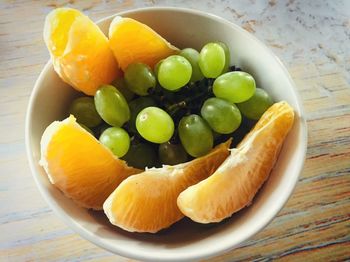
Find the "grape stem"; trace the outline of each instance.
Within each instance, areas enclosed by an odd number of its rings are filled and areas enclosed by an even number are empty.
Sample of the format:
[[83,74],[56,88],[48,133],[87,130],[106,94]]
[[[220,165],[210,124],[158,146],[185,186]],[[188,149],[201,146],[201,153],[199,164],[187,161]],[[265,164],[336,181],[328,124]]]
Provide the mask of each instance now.
[[169,105],[171,106],[166,107],[166,111],[171,115],[173,115],[179,110],[186,107],[187,106],[187,102],[184,100],[181,101],[174,104]]

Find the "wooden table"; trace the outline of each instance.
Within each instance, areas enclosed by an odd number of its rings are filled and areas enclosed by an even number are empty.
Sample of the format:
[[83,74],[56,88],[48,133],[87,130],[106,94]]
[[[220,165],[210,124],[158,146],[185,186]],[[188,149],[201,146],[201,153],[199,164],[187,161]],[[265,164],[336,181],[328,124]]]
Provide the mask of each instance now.
[[309,132],[308,152],[305,166],[294,193],[284,208],[268,227],[245,243],[242,247],[216,258],[211,261],[254,260],[258,261],[274,259],[290,261],[337,261],[350,259],[350,60],[350,10],[349,1],[289,1],[263,1],[253,0],[236,3],[229,1],[165,1],[161,0],[139,1],[22,1],[0,1],[0,208],[0,261],[66,261],[99,260],[130,261],[101,249],[81,238],[60,221],[42,198],[33,181],[26,158],[24,142],[24,120],[29,97],[35,81],[49,56],[42,39],[43,18],[51,9],[61,6],[70,6],[82,10],[95,20],[122,10],[150,6],[167,5],[188,7],[212,12],[238,24],[254,34],[270,47],[286,65],[295,81],[303,100],[307,116]]

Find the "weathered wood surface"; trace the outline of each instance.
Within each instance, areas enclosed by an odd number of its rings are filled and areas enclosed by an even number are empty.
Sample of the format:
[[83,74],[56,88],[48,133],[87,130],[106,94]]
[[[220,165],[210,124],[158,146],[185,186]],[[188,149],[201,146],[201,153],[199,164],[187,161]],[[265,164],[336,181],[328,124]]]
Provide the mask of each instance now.
[[91,244],[74,233],[54,215],[39,193],[31,176],[25,154],[24,139],[24,120],[28,101],[33,85],[48,57],[42,38],[42,28],[45,15],[54,7],[69,6],[81,9],[95,20],[122,10],[148,6],[179,6],[199,9],[219,15],[242,26],[266,43],[281,59],[286,65],[296,83],[304,103],[307,116],[309,132],[308,152],[305,166],[294,193],[284,208],[269,226],[249,240],[241,247],[210,261],[266,260],[277,259],[283,261],[338,261],[350,259],[350,43],[350,5],[349,1],[276,1],[249,0],[245,1],[166,1],[161,0],[141,1],[21,1],[0,1],[0,207],[0,261],[86,261],[131,261],[112,254]]

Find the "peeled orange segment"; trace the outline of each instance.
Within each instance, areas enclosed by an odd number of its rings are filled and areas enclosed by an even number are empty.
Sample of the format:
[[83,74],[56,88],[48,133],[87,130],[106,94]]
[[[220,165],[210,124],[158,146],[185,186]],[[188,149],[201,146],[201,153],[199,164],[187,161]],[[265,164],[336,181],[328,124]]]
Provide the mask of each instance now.
[[149,169],[142,173],[128,178],[122,182],[112,194],[108,198],[103,205],[104,210],[111,223],[125,230],[132,232],[147,232],[154,233],[160,230],[168,227],[183,217],[183,215],[178,208],[176,202],[178,195],[189,186],[196,183],[212,174],[216,169],[225,159],[229,153],[228,149],[230,141],[216,147],[207,155],[189,162],[173,166],[164,166],[161,168],[155,168]]
[[102,204],[118,185],[126,178],[131,175],[142,171],[127,166],[125,162],[114,157],[111,151],[103,146],[98,140],[78,124],[73,116],[70,117],[60,122],[56,121],[47,127],[41,139],[41,158],[40,163],[44,168],[49,178],[50,182],[62,191],[67,197],[71,198],[78,204],[87,208],[98,209],[102,209]]
[[178,53],[179,50],[168,42],[152,29],[146,25],[133,19],[116,16],[111,23],[109,30],[109,44],[123,72],[129,64],[136,62],[144,63],[153,68],[158,61],[171,55]]
[[50,53],[54,68],[58,75],[67,83],[76,89],[83,92],[88,95],[94,95],[99,86],[103,84],[108,84],[121,75],[121,71],[109,46],[107,37],[102,32],[89,18],[78,11],[70,8],[57,8],[49,13],[46,18],[44,28],[44,39],[47,47]]
[[232,149],[230,155],[216,171],[213,175],[195,185],[188,188],[181,193],[177,200],[178,206],[183,214],[195,221],[201,223],[207,223],[218,222],[230,216],[241,209],[250,204],[254,196],[267,178],[277,159],[279,152],[284,140],[293,124],[294,118],[294,113],[292,108],[285,102],[280,102],[271,106],[262,116],[256,125],[241,142],[236,149]]

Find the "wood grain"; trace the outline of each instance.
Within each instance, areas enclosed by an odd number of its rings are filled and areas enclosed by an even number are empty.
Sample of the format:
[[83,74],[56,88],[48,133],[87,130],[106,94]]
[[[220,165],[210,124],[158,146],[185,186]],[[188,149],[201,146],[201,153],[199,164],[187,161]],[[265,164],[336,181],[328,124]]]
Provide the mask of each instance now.
[[350,9],[348,1],[265,1],[248,0],[235,3],[228,0],[218,1],[131,1],[27,1],[0,1],[0,209],[0,261],[130,261],[99,248],[78,236],[57,218],[41,197],[32,179],[26,158],[24,142],[24,121],[28,100],[36,78],[49,57],[42,39],[42,29],[45,16],[52,9],[61,6],[70,6],[82,10],[95,20],[122,10],[148,6],[181,6],[212,12],[238,24],[254,34],[269,46],[287,66],[298,88],[307,114],[309,137],[307,157],[304,169],[294,193],[287,204],[269,226],[235,250],[210,260],[215,261],[268,261],[274,259],[282,261],[341,261],[350,259],[350,72]]

